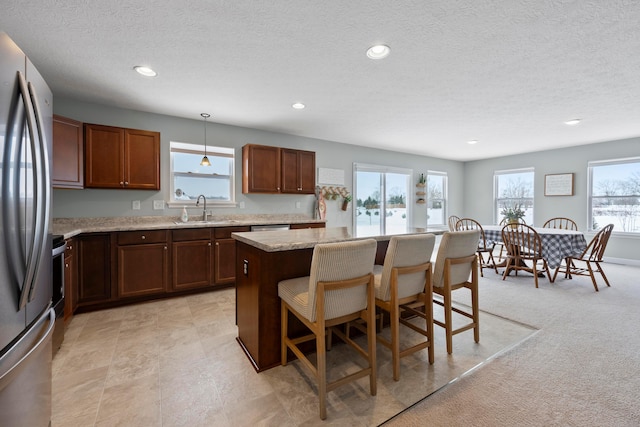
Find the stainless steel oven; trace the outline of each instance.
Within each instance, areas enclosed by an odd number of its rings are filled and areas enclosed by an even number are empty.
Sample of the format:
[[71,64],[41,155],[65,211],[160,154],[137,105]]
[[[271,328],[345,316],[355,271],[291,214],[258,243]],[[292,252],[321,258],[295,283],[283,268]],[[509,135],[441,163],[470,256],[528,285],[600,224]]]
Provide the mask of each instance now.
[[53,261],[52,296],[52,306],[55,312],[56,318],[52,341],[53,349],[53,356],[58,351],[64,338],[64,312],[65,298],[64,291],[64,277],[65,273],[64,262],[64,256],[66,248],[66,243],[62,235],[53,235],[52,250]]

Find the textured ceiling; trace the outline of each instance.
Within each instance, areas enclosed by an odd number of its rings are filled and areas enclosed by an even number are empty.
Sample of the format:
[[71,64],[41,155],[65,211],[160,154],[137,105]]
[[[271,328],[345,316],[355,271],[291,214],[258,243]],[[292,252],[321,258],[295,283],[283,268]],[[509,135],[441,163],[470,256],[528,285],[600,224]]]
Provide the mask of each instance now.
[[[505,1],[433,0],[428,1],[338,0],[310,1],[274,0],[200,0],[187,2],[159,0],[96,1],[78,0],[16,0],[2,6],[0,25],[31,58],[57,95],[91,102],[200,120],[200,112],[212,113],[211,121],[353,144],[459,160],[469,160],[640,136],[640,0]],[[377,42],[391,46],[390,57],[374,62],[365,56],[366,49]],[[159,72],[156,78],[143,78],[131,70],[134,65],[147,65]],[[584,120],[572,128],[562,122],[577,117]],[[293,102],[305,102],[306,110],[291,109]],[[472,147],[465,142],[473,138],[480,142]]]

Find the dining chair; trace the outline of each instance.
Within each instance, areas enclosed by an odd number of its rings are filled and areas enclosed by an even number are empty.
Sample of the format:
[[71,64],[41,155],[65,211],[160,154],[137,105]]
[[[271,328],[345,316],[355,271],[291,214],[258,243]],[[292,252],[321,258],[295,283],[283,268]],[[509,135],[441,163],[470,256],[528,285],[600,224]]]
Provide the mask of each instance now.
[[453,215],[452,215],[448,217],[448,223],[449,231],[454,232],[452,231],[456,231],[456,225],[457,223],[461,218],[457,216]]
[[[545,273],[552,284],[555,278],[551,276],[547,262],[542,255],[542,243],[539,235],[534,228],[525,224],[519,224],[514,227],[509,223],[502,228],[502,239],[507,252],[507,261],[503,276],[504,281],[512,269],[516,275],[519,270],[523,270],[533,273],[535,285],[538,289],[538,274],[537,267],[540,262]],[[526,261],[532,261],[531,268],[526,263]]]
[[[506,250],[503,242],[496,242],[494,248],[494,252],[499,249],[498,256],[494,255],[494,260],[500,264],[504,262],[506,263]],[[503,227],[509,223],[507,219],[508,218],[504,218],[499,222],[499,226]],[[518,222],[522,224],[526,224],[526,221],[522,218],[518,218]]]
[[554,274],[554,280],[559,271],[565,272],[565,278],[572,278],[572,275],[589,276],[597,293],[599,290],[596,282],[595,273],[600,273],[600,274],[609,288],[610,284],[600,264],[603,260],[605,250],[614,226],[613,224],[608,224],[599,231],[592,239],[585,249],[579,256],[566,258],[565,263],[557,268]]
[[480,231],[480,236],[477,248],[477,254],[479,263],[480,273],[483,278],[483,268],[491,268],[498,274],[499,274],[493,254],[496,242],[491,241],[486,239],[484,230],[479,222],[470,218],[461,218],[456,224],[456,231],[469,230],[476,229]]
[[[369,375],[370,395],[375,396],[377,391],[376,378],[376,345],[374,279],[373,270],[377,246],[377,242],[373,239],[360,240],[316,245],[313,252],[310,271],[310,275],[281,281],[278,284],[278,294],[281,299],[281,365],[287,365],[288,349],[310,370],[317,383],[319,399],[319,414],[321,419],[326,419],[326,401],[328,392],[348,382],[364,377]],[[329,330],[351,346],[366,359],[366,367],[327,384],[326,340]],[[359,319],[366,321],[367,347],[366,351],[335,326]],[[300,337],[288,337],[289,311],[310,330],[311,334]],[[316,364],[314,365],[298,346],[302,343],[316,340]]]
[[573,230],[577,231],[578,229],[577,224],[572,220],[568,218],[562,217],[556,217],[548,220],[543,224],[543,228],[549,228],[560,229]]
[[[433,276],[433,293],[441,296],[442,300],[434,298],[433,302],[444,308],[444,322],[434,318],[434,324],[445,328],[447,353],[452,354],[453,348],[452,339],[454,335],[470,329],[474,329],[474,342],[479,343],[479,316],[478,293],[478,260],[476,251],[480,234],[480,229],[451,232],[445,232],[440,243],[436,259]],[[462,288],[469,289],[471,294],[471,313],[452,305],[452,292]],[[472,320],[470,322],[453,330],[453,312]]]
[[[433,333],[432,274],[432,266],[430,260],[435,244],[435,234],[419,234],[417,235],[393,236],[387,249],[383,266],[374,266],[375,282],[375,302],[383,318],[384,312],[389,313],[391,339],[388,340],[379,334],[376,339],[383,345],[391,350],[393,367],[393,379],[398,382],[400,375],[400,358],[414,353],[428,347],[428,358],[431,365],[434,361]],[[422,335],[427,339],[400,350],[400,324],[405,326]],[[416,316],[426,321],[423,328],[402,317],[403,313],[412,317]],[[422,307],[424,311],[416,308]]]

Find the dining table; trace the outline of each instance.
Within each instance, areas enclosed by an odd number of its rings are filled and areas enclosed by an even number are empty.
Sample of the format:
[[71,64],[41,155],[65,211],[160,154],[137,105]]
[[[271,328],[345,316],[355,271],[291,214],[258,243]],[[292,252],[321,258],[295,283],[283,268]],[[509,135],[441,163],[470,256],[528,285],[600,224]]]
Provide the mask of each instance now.
[[[547,262],[550,269],[555,269],[559,267],[564,259],[569,256],[578,256],[588,246],[584,235],[581,231],[551,228],[533,227],[540,237],[542,244],[542,256]],[[502,242],[502,230],[504,226],[498,225],[483,225],[486,240],[493,242]]]

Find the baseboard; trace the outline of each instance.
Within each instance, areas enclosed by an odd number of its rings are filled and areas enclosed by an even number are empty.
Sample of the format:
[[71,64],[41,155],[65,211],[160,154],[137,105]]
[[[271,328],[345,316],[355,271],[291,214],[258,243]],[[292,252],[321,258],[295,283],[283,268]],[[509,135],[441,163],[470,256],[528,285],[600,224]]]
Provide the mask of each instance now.
[[636,260],[630,259],[620,258],[604,257],[602,261],[614,264],[620,264],[624,265],[639,266],[640,268],[640,260]]

